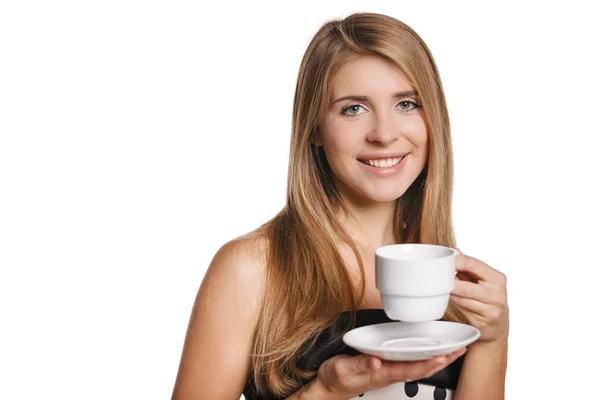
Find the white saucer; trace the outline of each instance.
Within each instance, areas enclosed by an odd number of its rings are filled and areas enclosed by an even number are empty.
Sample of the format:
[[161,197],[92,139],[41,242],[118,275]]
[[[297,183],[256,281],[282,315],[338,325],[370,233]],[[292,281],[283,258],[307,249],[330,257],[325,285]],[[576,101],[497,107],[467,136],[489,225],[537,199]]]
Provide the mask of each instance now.
[[392,322],[365,326],[351,330],[343,336],[343,343],[363,353],[377,356],[384,360],[407,361],[425,360],[440,355],[449,354],[476,341],[480,336],[480,330],[469,325],[446,321],[430,321],[421,323],[401,322]]

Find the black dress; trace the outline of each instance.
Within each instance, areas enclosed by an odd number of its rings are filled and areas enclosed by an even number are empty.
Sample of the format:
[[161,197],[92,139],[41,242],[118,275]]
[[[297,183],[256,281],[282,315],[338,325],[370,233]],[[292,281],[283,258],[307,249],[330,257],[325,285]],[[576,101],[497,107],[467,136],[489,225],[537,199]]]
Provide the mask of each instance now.
[[[366,400],[371,399],[383,400],[388,399],[399,400],[403,399],[422,400],[451,400],[454,394],[464,358],[464,354],[453,363],[430,377],[425,379],[407,383],[401,382],[379,389],[362,394],[354,399]],[[302,369],[316,371],[324,361],[338,354],[357,355],[358,351],[345,345],[342,340],[344,329],[349,320],[350,312],[343,312],[334,325],[322,332],[317,341],[314,348],[309,350],[306,343],[297,360],[296,365]],[[356,311],[356,320],[353,328],[394,321],[388,318],[383,309],[365,309]],[[250,376],[246,383],[243,393],[246,400],[279,400],[283,399],[272,395],[264,397],[258,397],[252,380]]]

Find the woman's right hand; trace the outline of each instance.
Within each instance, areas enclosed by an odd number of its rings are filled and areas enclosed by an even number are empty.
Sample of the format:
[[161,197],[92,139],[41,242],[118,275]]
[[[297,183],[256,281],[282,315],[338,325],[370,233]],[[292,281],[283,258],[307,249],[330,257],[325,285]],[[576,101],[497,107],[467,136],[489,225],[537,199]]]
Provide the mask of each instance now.
[[446,367],[466,352],[466,347],[446,356],[438,356],[424,361],[390,361],[382,360],[378,357],[365,354],[360,354],[356,356],[341,355],[335,356],[327,360],[320,366],[316,380],[326,391],[330,393],[332,398],[347,399],[378,388],[388,386],[395,383],[405,381],[414,381],[429,377]]

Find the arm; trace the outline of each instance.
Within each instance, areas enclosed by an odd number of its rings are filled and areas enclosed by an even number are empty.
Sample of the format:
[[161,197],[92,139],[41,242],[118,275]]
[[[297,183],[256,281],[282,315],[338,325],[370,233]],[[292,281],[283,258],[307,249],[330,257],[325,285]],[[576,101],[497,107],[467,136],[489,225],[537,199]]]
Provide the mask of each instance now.
[[480,330],[481,335],[478,341],[470,345],[462,367],[455,395],[455,400],[476,400],[484,398],[491,400],[503,400],[507,362],[509,323],[509,310],[507,302],[506,276],[478,259],[460,254],[456,259],[457,278],[451,298],[462,311],[469,323]]
[[264,263],[255,239],[236,239],[224,245],[214,257],[201,284],[193,306],[185,340],[178,372],[171,400],[187,400],[206,399],[239,400],[250,368],[253,335],[255,331],[258,318],[259,303],[264,285],[262,280]]
[[372,390],[388,386],[396,382],[419,379],[431,376],[453,362],[467,350],[463,348],[451,354],[444,356],[438,356],[427,360],[406,362],[400,361],[387,361],[365,354],[360,354],[356,356],[338,355],[327,360],[320,366],[316,378],[303,387],[286,400],[346,400]]
[[455,395],[455,400],[462,400],[479,399],[484,398],[490,400],[504,400],[505,379],[507,364],[508,338],[506,337],[494,342],[476,342],[469,346],[467,353],[466,353]]

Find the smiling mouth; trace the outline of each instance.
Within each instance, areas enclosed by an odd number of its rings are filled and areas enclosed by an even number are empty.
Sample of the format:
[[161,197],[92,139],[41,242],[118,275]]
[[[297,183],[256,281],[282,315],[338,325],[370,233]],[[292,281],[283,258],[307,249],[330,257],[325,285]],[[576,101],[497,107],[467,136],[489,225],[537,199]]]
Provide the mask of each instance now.
[[380,168],[386,168],[397,165],[397,164],[401,162],[402,160],[406,155],[405,156],[392,158],[383,159],[369,160],[363,160],[359,159],[358,162],[359,161],[367,165]]

